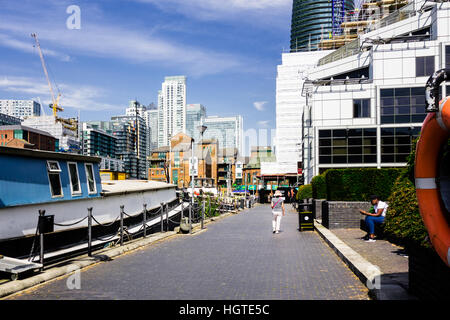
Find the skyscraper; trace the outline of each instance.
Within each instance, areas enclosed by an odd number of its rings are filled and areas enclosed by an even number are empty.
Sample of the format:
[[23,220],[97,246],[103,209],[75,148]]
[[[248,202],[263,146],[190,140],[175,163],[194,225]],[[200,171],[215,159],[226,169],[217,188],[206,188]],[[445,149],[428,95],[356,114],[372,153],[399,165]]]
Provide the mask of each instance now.
[[239,116],[225,117],[212,116],[205,118],[204,123],[208,128],[204,134],[203,139],[217,139],[219,144],[219,149],[237,149],[240,155],[242,154],[243,142],[243,120],[242,116],[238,115]]
[[181,132],[186,133],[186,76],[173,76],[171,77],[165,77],[165,80],[162,84],[162,88],[158,95],[158,147],[167,146],[169,141],[169,137],[172,137]]
[[186,134],[198,141],[200,137],[200,133],[197,127],[201,125],[204,120],[206,116],[206,109],[204,105],[198,104],[188,104],[186,111]]
[[293,0],[293,6],[291,32],[291,45],[290,43],[291,52],[318,50],[318,42],[322,39],[327,39],[332,35],[340,33],[340,25],[343,21],[345,11],[354,9],[354,0]]
[[148,130],[148,151],[149,149],[148,155],[150,155],[151,151],[157,148],[158,148],[158,109],[154,106],[153,102],[151,105],[147,107],[147,109],[144,113],[144,117],[147,124]]
[[131,177],[141,179],[147,179],[147,138],[146,129],[147,127],[145,121],[141,116],[131,115],[123,115],[121,116],[113,116],[111,119],[113,130],[113,134],[117,139],[116,153],[119,158],[124,161],[125,172],[130,173]]

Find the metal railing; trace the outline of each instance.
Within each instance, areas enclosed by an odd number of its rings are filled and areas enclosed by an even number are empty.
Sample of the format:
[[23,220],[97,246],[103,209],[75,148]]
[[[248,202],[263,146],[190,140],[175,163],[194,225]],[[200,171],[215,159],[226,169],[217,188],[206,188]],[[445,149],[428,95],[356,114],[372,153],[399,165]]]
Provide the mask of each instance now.
[[[54,227],[72,227],[81,224],[87,219],[87,240],[87,249],[82,250],[91,257],[94,250],[94,242],[99,240],[102,245],[107,242],[113,246],[123,246],[125,241],[129,241],[139,237],[146,238],[148,234],[149,229],[157,225],[157,221],[149,226],[149,219],[160,218],[160,233],[169,232],[172,226],[181,225],[186,211],[189,211],[189,233],[192,233],[192,224],[197,223],[201,223],[201,229],[204,229],[204,224],[205,218],[209,218],[221,215],[228,212],[236,212],[240,209],[245,209],[245,204],[238,205],[238,199],[215,197],[205,197],[199,196],[192,206],[191,199],[187,204],[181,198],[171,202],[162,202],[157,209],[147,210],[147,204],[143,204],[143,210],[133,214],[128,214],[125,210],[125,206],[121,205],[119,209],[119,213],[116,218],[107,223],[101,223],[95,216],[93,207],[87,208],[87,215],[74,222],[65,224],[61,223],[55,223],[52,215],[45,215],[46,210],[39,210],[39,217],[35,235],[32,244],[30,253],[28,257],[28,261],[33,261],[37,256],[35,243],[37,238],[39,239],[39,261],[42,266],[41,271],[44,269],[44,236],[54,232]],[[114,231],[106,234],[98,232],[96,236],[92,235],[94,226],[98,230],[104,228],[113,228]],[[172,219],[169,217],[180,214],[180,220]],[[179,212],[175,212],[170,216],[170,212],[176,210],[180,207]],[[113,227],[118,223],[117,229]],[[61,248],[56,248],[53,253]],[[251,207],[251,202],[247,207]],[[98,242],[96,246],[100,246]]]

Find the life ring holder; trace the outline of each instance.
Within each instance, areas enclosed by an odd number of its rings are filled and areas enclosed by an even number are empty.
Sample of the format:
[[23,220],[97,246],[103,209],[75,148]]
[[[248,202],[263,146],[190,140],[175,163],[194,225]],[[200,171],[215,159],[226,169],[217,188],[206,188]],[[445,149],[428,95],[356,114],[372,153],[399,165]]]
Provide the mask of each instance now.
[[415,179],[416,193],[419,205],[420,214],[428,232],[432,245],[444,263],[450,267],[450,229],[449,222],[446,217],[448,211],[441,196],[439,179],[440,157],[442,148],[448,140],[450,136],[450,98],[445,98],[439,104],[439,85],[448,79],[450,80],[450,69],[441,69],[433,74],[428,80],[426,86],[426,111],[429,113],[423,123],[420,137],[417,143],[415,162]]

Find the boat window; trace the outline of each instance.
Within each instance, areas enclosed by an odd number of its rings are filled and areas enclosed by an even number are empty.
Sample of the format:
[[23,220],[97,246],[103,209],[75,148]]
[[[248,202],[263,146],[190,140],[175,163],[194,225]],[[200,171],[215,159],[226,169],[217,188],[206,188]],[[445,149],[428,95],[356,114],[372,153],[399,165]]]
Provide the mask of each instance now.
[[81,194],[81,189],[79,179],[77,164],[73,162],[68,162],[68,168],[71,186],[71,190],[72,194]]
[[85,164],[86,173],[88,186],[89,193],[96,193],[96,189],[94,173],[93,166],[92,164]]
[[50,187],[52,197],[62,197],[63,195],[62,187],[60,178],[60,174],[61,170],[58,162],[56,161],[47,161],[47,168]]
[[59,162],[57,161],[47,161],[47,167],[49,172],[61,172],[60,165],[59,167]]

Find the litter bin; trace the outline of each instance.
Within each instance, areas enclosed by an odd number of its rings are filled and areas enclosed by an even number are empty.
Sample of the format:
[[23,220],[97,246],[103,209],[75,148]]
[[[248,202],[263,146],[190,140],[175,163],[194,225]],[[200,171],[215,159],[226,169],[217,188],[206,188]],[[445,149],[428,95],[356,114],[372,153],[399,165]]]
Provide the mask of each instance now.
[[298,203],[299,226],[299,231],[313,231],[314,229],[314,220],[312,210],[312,203]]

